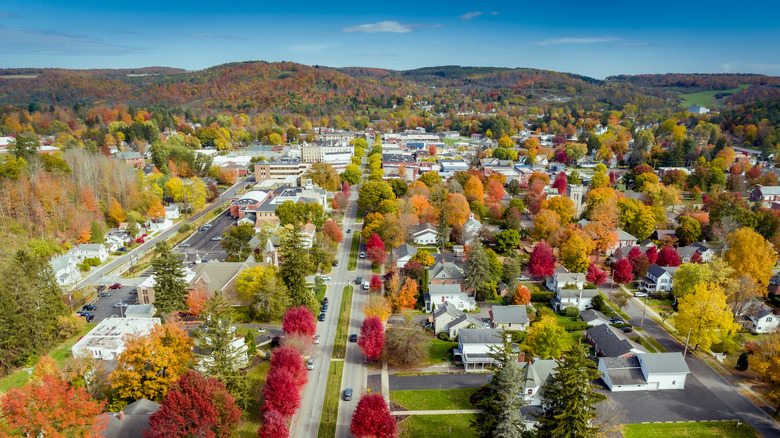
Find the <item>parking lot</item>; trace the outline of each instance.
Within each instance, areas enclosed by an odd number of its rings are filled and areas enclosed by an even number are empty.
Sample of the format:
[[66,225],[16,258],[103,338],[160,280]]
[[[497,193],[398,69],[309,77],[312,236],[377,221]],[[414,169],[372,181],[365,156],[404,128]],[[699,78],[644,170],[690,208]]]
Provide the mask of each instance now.
[[216,218],[210,222],[211,226],[208,230],[201,231],[200,229],[196,231],[187,239],[175,248],[174,251],[181,254],[186,254],[188,261],[194,262],[196,259],[205,260],[213,260],[224,261],[227,256],[219,241],[211,239],[220,237],[228,227],[235,224],[236,220],[229,216],[227,209]]
[[127,304],[137,304],[137,294],[132,291],[136,286],[128,285],[123,285],[120,289],[115,289],[101,288],[99,292],[105,292],[111,295],[107,297],[98,297],[89,303],[96,306],[96,310],[86,311],[90,314],[96,316],[92,323],[97,323],[114,315],[119,316],[124,316],[123,309],[114,307],[115,304],[121,302]]

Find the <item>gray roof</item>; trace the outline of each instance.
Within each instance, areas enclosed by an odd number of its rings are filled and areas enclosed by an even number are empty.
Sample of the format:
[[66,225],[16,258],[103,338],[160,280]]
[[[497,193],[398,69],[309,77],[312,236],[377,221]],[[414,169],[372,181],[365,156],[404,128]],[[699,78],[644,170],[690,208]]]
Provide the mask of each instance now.
[[682,258],[689,258],[691,257],[698,252],[699,248],[698,247],[690,246],[686,246],[684,247],[678,247],[677,250],[678,255]]
[[152,315],[153,317],[152,311],[153,313],[154,308],[152,304],[145,304],[141,305],[130,305],[126,307],[125,314],[126,316],[133,315]]
[[618,241],[631,240],[637,241],[638,239],[634,236],[620,229],[617,230],[618,237]]
[[596,310],[592,309],[586,309],[580,313],[580,317],[583,321],[587,322],[591,322],[598,319],[601,319],[605,321],[609,321],[609,319],[602,313]]
[[557,365],[555,359],[535,359],[534,361],[525,365],[524,370],[525,383],[523,387],[537,387],[545,384]]
[[[445,302],[438,306],[437,305],[433,315],[434,319],[438,318],[443,315],[448,313],[452,315],[456,318],[464,314],[464,313],[448,302]],[[430,300],[429,294],[426,294],[426,299]]]
[[52,269],[55,273],[60,270],[66,268],[69,264],[71,257],[76,257],[71,254],[65,254],[65,255],[54,257],[50,260],[50,264]]
[[418,253],[417,248],[411,245],[404,243],[393,250],[393,257],[397,260],[406,256],[412,257]]
[[743,307],[742,315],[749,317],[755,320],[760,319],[772,313],[772,309],[766,306],[765,304],[754,301],[751,301]]
[[491,310],[492,319],[495,324],[508,323],[519,323],[524,324],[528,322],[526,307],[525,305],[509,305],[507,306],[494,306]]
[[479,343],[500,343],[502,339],[502,330],[496,329],[460,329],[460,340],[462,344]]
[[439,262],[432,266],[429,270],[429,279],[455,279],[457,280],[465,278],[463,272],[454,263],[448,262]]
[[573,298],[582,296],[584,298],[592,298],[600,294],[597,289],[561,289],[558,293],[559,297],[564,298]]
[[117,158],[125,160],[130,159],[136,159],[143,158],[141,154],[139,152],[133,151],[123,151],[121,152],[117,152],[115,155]]
[[669,374],[690,373],[690,370],[685,360],[680,352],[672,352],[670,353],[665,353],[641,354],[638,358],[643,367],[648,374]]
[[645,351],[643,347],[626,339],[624,335],[620,333],[613,327],[609,325],[599,325],[586,330],[589,337],[598,348],[604,356],[611,357],[616,357],[625,355],[629,353],[634,349]]
[[646,273],[651,274],[657,278],[660,278],[665,273],[669,273],[670,276],[673,277],[679,267],[663,267],[656,264],[651,265]]
[[640,368],[640,364],[638,358],[635,356],[631,356],[627,357],[604,357],[599,359],[600,361],[604,361],[607,370],[615,369]]
[[447,324],[447,329],[452,328],[462,324],[466,327],[473,325],[480,328],[482,321],[468,314],[462,313],[462,314]]

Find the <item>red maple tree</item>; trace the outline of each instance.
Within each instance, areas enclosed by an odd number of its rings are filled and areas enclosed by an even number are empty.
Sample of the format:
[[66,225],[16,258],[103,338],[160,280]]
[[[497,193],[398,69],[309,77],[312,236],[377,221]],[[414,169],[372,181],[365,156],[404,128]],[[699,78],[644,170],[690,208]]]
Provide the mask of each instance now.
[[337,224],[332,219],[328,219],[323,226],[323,235],[327,237],[331,240],[336,243],[340,243],[343,239],[343,234],[341,230]]
[[596,285],[600,285],[606,282],[607,276],[606,272],[602,270],[593,264],[591,264],[588,268],[586,275],[586,280]]
[[292,374],[287,370],[280,367],[269,371],[263,391],[264,398],[263,411],[276,410],[283,416],[288,418],[295,414],[301,403],[301,394]]
[[396,422],[391,413],[382,395],[378,394],[372,394],[368,395],[364,395],[358,403],[353,414],[350,432],[354,436],[362,438],[394,438],[398,436],[398,430]]
[[206,378],[196,371],[190,370],[181,376],[179,380],[172,385],[162,403],[160,409],[149,417],[150,430],[142,432],[145,438],[161,438],[175,436],[194,436],[224,438],[229,438],[241,419],[241,410],[236,406],[234,397],[229,393],[224,384],[218,378]]
[[655,246],[651,246],[646,250],[645,255],[647,256],[649,265],[652,265],[656,263],[658,256],[658,251],[656,247]]
[[370,291],[373,292],[381,292],[382,286],[382,279],[379,275],[375,274],[371,277],[370,284]]
[[558,190],[559,195],[564,195],[567,190],[568,181],[567,180],[567,175],[562,171],[557,174],[555,179],[553,183],[552,182],[552,187]]
[[277,411],[272,409],[270,410],[266,410],[263,415],[263,425],[258,429],[258,438],[286,438],[290,436],[285,417]]
[[343,181],[341,188],[341,192],[345,194],[348,197],[351,192],[351,186],[345,181],[344,183]]
[[367,256],[372,263],[376,265],[380,265],[384,263],[386,259],[387,255],[384,249],[377,246],[367,249]]
[[284,332],[288,335],[303,335],[311,337],[316,333],[316,323],[314,315],[311,310],[304,306],[297,307],[293,307],[287,310],[283,317],[282,326]]
[[613,267],[613,279],[615,283],[622,284],[630,283],[633,279],[633,273],[631,264],[627,258],[623,258],[617,261]]
[[71,436],[87,436],[95,421],[95,417],[102,412],[103,402],[94,401],[83,388],[71,386],[69,382],[52,374],[44,374],[39,382],[31,382],[19,388],[10,388],[0,400],[0,411],[7,425],[12,429],[18,430],[25,436],[37,437],[42,436],[60,437]]
[[369,239],[366,245],[367,250],[369,250],[375,247],[381,248],[384,252],[385,248],[385,244],[384,243],[377,233],[374,233]]
[[678,253],[673,247],[669,246],[664,246],[660,251],[657,258],[656,263],[661,266],[670,267],[675,267],[680,265],[681,261]]
[[553,256],[552,248],[544,241],[536,245],[529,258],[529,269],[532,275],[539,276],[548,276],[552,275],[555,264],[555,260]]
[[289,346],[278,347],[272,354],[271,361],[271,369],[283,369],[288,371],[293,377],[296,383],[299,387],[303,387],[306,383],[308,379],[307,371],[304,365],[301,353],[293,347]]
[[365,356],[374,360],[378,359],[382,354],[385,338],[384,326],[380,318],[376,316],[369,316],[364,319],[361,329],[360,336],[358,340],[358,344]]

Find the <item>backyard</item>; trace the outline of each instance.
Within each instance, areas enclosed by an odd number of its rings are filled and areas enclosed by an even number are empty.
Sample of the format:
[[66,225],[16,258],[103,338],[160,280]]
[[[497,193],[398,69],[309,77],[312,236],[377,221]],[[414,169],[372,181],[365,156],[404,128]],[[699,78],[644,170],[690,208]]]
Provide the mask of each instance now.
[[390,400],[409,410],[444,410],[467,409],[475,409],[470,402],[470,396],[480,388],[459,388],[457,389],[408,390],[390,391]]
[[399,424],[400,438],[415,438],[419,437],[432,438],[449,438],[453,437],[464,438],[470,438],[476,436],[474,432],[470,427],[470,422],[474,419],[474,414],[457,414],[455,415],[438,415],[410,416],[403,420]]

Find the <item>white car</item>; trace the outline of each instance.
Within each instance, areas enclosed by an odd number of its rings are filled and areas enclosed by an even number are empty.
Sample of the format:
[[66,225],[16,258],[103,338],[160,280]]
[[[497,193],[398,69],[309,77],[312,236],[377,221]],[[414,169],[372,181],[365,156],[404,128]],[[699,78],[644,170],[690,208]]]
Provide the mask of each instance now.
[[331,280],[331,277],[326,275],[320,277],[323,281],[327,281]]
[[366,253],[364,252],[360,252],[359,255],[360,258],[364,258],[366,257]]
[[364,290],[368,290],[370,289],[370,285],[369,282],[363,282],[362,289]]
[[522,275],[516,278],[518,279],[516,280],[521,281],[530,281],[530,277]]
[[307,361],[307,365],[306,366],[308,370],[314,370],[314,359],[312,358]]
[[636,291],[638,292],[634,292],[634,296],[637,297],[647,297],[648,295],[647,293],[643,292]]
[[313,337],[313,343],[315,344],[319,344],[320,342],[320,336],[319,334],[315,334]]

